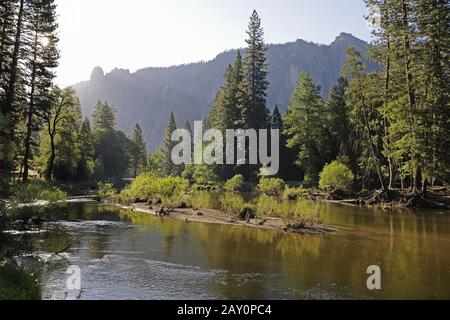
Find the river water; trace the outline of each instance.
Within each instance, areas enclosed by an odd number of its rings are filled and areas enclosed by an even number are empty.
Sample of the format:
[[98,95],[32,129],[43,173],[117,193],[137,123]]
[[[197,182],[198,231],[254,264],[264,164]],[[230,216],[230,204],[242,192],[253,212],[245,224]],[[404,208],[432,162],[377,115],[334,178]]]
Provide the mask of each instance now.
[[[40,258],[47,261],[42,271],[43,295],[45,299],[450,299],[450,214],[437,211],[385,211],[352,207],[335,204],[323,204],[320,210],[325,223],[338,227],[339,231],[328,235],[298,235],[250,228],[194,223],[158,218],[146,214],[126,211],[115,207],[87,204],[73,204],[65,208],[53,209],[47,213],[53,222],[45,224],[44,232],[32,236]],[[373,265],[381,267],[381,290],[367,290],[367,268]],[[67,283],[70,274],[66,273],[71,265],[81,271],[81,290],[68,290]],[[46,254],[61,250],[69,245],[69,249],[57,256]]]

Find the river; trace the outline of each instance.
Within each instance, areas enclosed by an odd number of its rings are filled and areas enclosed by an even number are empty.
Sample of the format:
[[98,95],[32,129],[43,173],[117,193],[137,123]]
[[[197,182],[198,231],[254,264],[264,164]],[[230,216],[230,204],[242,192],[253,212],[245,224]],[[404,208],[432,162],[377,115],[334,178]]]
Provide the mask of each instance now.
[[[450,214],[437,211],[387,211],[359,208],[335,204],[322,204],[321,214],[326,224],[335,226],[340,230],[330,235],[300,235],[242,227],[193,223],[160,218],[141,213],[126,211],[115,207],[91,204],[72,204],[64,208],[50,209],[46,213],[53,222],[45,223],[43,232],[30,235],[40,258],[46,262],[41,274],[44,299],[450,299]],[[367,268],[373,265],[381,267],[381,290],[367,290]],[[68,266],[77,266],[81,272],[81,290],[67,290]],[[65,248],[70,244],[70,248],[60,255],[47,255]]]

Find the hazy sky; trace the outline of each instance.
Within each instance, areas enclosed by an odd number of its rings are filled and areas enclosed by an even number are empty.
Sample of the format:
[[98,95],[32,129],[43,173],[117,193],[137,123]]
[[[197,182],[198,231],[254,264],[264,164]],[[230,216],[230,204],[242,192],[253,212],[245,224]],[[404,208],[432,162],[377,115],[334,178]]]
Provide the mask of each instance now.
[[219,53],[225,50],[244,46],[248,21],[253,9],[257,9],[265,30],[266,43],[282,43],[299,39],[328,44],[341,32],[347,32],[366,40],[370,39],[370,32],[363,17],[367,13],[363,0],[56,0],[59,14],[61,58],[57,82],[63,86],[89,79],[92,69],[96,66],[100,66],[107,72],[116,67],[133,70],[151,66],[167,66],[212,59]]

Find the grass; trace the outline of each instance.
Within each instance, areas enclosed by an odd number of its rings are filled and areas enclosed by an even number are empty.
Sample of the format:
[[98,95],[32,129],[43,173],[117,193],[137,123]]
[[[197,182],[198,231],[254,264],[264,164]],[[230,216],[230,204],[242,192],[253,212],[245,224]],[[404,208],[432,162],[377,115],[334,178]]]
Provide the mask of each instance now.
[[41,300],[41,289],[38,278],[34,275],[26,271],[22,268],[13,263],[7,263],[0,266],[0,300]]
[[19,183],[13,187],[13,191],[12,200],[14,203],[27,204],[33,203],[37,201],[47,201],[51,203],[54,203],[68,199],[67,198],[67,193],[63,191],[59,188],[53,184],[39,180],[35,180],[27,183]]

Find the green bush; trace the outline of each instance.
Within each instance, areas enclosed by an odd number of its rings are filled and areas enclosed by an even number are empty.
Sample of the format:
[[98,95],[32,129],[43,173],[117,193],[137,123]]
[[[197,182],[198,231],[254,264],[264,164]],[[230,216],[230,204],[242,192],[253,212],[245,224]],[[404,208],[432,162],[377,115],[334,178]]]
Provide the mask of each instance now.
[[333,191],[339,190],[343,191],[347,191],[351,190],[352,183],[354,179],[354,176],[351,170],[344,164],[337,161],[335,161],[330,164],[326,165],[320,175],[320,180],[319,185],[322,190]]
[[282,198],[282,199],[287,200],[295,200],[303,198],[309,194],[309,191],[306,189],[298,187],[300,188],[291,187],[293,188],[286,188],[283,193]]
[[282,194],[285,188],[285,184],[283,180],[278,178],[262,178],[259,183],[258,187],[258,191],[262,193],[263,194],[271,196],[278,196]]
[[164,210],[171,211],[175,208],[181,205],[182,198],[186,193],[189,187],[189,181],[185,179],[178,177],[168,177],[157,180],[157,193],[161,200],[161,205]]
[[240,219],[244,219],[251,218],[255,217],[255,207],[253,204],[245,202],[243,196],[233,193],[226,193],[222,195],[220,200],[222,205],[222,210],[226,213],[237,217]]
[[144,173],[135,178],[131,184],[120,193],[119,198],[122,203],[130,203],[134,202],[138,200],[151,201],[155,200],[157,197],[157,193],[158,189],[157,182],[159,178],[153,173]]
[[322,220],[320,214],[320,207],[313,202],[305,200],[290,201],[286,200],[281,201],[276,198],[265,195],[261,195],[256,202],[256,212],[259,216],[280,218],[284,220],[286,225],[293,228],[292,226],[303,227],[321,224]]
[[224,189],[227,191],[233,192],[238,191],[244,191],[245,187],[245,180],[243,176],[239,174],[240,175],[236,175],[232,178],[227,181],[224,186]]
[[216,208],[215,203],[217,203],[215,198],[213,197],[217,197],[217,194],[214,194],[210,192],[200,191],[202,192],[197,192],[192,194],[189,198],[189,204],[192,208],[199,209],[212,209]]
[[198,165],[194,167],[193,177],[192,175],[193,182],[197,185],[204,186],[218,186],[219,182],[219,179],[211,166],[203,165]]
[[189,186],[189,181],[179,177],[170,177],[160,178],[151,173],[144,173],[136,178],[131,185],[122,191],[119,197],[120,201],[124,203],[131,203],[137,200],[143,200],[152,202],[161,200],[162,206],[165,210],[172,210],[180,204],[183,197],[187,191]]
[[36,180],[26,183],[22,183],[14,186],[13,190],[13,194],[12,198],[15,203],[27,204],[32,203],[38,201],[47,201],[51,203],[55,203],[61,201],[67,200],[67,193],[66,193],[57,187],[49,183],[43,182],[45,181]]
[[8,263],[0,266],[0,300],[41,300],[41,288],[37,277],[27,272],[22,268],[12,263]]
[[257,199],[256,204],[256,211],[258,215],[258,216],[269,217],[275,217],[279,215],[280,207],[279,201],[275,198],[270,196],[264,195],[262,195]]
[[117,191],[112,183],[100,182],[98,184],[98,195],[101,201],[111,201],[115,199],[117,192]]

